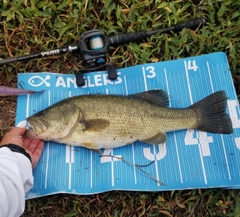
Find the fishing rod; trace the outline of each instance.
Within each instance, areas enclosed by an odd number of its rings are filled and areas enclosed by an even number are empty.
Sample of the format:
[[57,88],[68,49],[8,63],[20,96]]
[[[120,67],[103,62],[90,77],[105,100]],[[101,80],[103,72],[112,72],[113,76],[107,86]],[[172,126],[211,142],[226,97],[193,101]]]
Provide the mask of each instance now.
[[116,79],[118,75],[117,75],[115,67],[111,64],[106,64],[106,54],[109,50],[109,46],[117,46],[140,40],[158,33],[169,33],[173,32],[175,33],[180,31],[184,28],[195,30],[198,28],[202,28],[206,22],[204,18],[199,17],[193,20],[177,24],[170,27],[163,28],[149,31],[145,31],[128,33],[118,34],[108,37],[104,33],[102,30],[96,29],[88,31],[82,34],[77,44],[70,45],[67,47],[45,51],[23,56],[15,57],[3,60],[0,60],[0,66],[3,65],[16,62],[23,61],[50,56],[67,53],[68,52],[76,52],[80,53],[84,63],[87,67],[76,72],[75,71],[77,85],[80,86],[84,85],[85,83],[82,73],[85,73],[90,71],[102,69],[104,67],[106,67],[108,74],[108,78],[112,80]]

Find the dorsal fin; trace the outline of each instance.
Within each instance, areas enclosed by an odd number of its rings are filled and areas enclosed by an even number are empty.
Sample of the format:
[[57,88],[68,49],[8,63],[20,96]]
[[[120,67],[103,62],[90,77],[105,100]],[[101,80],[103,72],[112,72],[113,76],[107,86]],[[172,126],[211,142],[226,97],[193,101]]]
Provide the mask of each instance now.
[[161,89],[157,90],[152,90],[144,92],[133,94],[128,96],[135,98],[141,99],[153,104],[164,107],[167,107],[169,104],[169,100],[168,95],[164,90]]

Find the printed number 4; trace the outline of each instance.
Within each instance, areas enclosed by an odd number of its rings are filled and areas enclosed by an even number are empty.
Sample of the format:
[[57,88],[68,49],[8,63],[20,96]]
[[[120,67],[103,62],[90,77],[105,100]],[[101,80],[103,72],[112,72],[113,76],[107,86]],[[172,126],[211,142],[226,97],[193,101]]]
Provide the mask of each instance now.
[[[212,136],[208,136],[206,132],[197,131],[193,130],[188,130],[187,132],[184,140],[186,145],[197,145],[199,144],[201,148],[202,156],[209,156],[211,155],[210,151],[209,144],[213,142],[213,140]],[[194,139],[194,132],[196,132],[196,136]]]
[[[236,100],[228,100],[228,104],[229,112],[232,122],[233,128],[240,128],[240,121],[239,114],[240,116],[238,101]],[[240,149],[240,137],[236,137],[238,138],[235,138],[235,143],[238,149]]]
[[187,67],[188,70],[192,70],[197,71],[198,67],[196,63],[196,60],[188,60]]

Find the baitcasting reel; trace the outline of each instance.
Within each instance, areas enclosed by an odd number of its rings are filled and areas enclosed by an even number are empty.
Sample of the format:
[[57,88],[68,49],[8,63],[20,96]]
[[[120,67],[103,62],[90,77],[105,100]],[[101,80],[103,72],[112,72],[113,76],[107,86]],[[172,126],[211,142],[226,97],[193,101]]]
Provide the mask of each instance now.
[[110,45],[116,46],[143,39],[154,34],[158,33],[162,33],[179,32],[184,28],[188,28],[194,30],[197,28],[201,28],[207,22],[202,18],[198,18],[193,20],[182,23],[180,23],[170,27],[148,31],[135,32],[131,33],[118,34],[113,36],[107,37],[103,31],[97,29],[88,31],[82,34],[77,44],[68,46],[68,47],[42,52],[37,53],[23,56],[0,60],[0,66],[2,65],[20,61],[24,61],[32,59],[37,58],[70,52],[80,52],[82,57],[83,61],[87,67],[76,72],[75,71],[76,78],[76,82],[78,86],[84,86],[85,82],[82,74],[91,71],[103,69],[105,67],[108,72],[108,78],[112,80],[117,79],[117,74],[114,65],[110,64],[106,65],[106,54],[108,51]]

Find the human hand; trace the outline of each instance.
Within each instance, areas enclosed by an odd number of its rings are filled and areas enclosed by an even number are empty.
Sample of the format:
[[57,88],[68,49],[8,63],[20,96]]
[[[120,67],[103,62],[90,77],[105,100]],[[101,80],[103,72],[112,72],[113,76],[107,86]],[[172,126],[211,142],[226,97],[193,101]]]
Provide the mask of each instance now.
[[7,133],[6,134],[0,144],[0,146],[5,145],[11,143],[19,146],[24,148],[29,155],[31,156],[32,162],[32,167],[35,168],[40,158],[44,147],[44,143],[42,140],[36,139],[24,138],[23,136],[24,132],[25,134],[26,128],[21,128],[15,127]]

